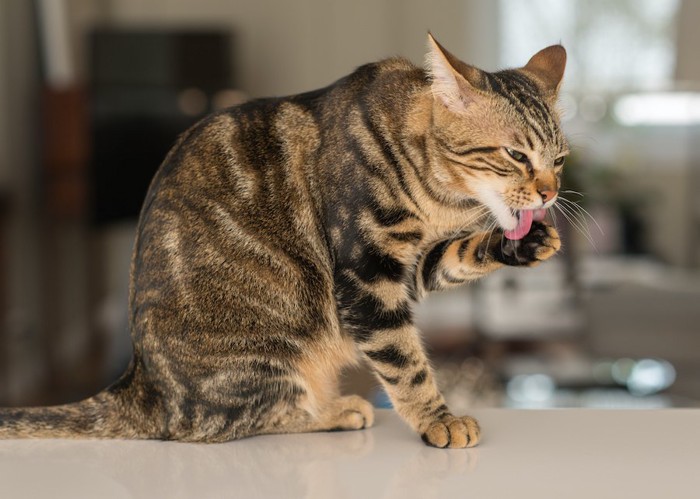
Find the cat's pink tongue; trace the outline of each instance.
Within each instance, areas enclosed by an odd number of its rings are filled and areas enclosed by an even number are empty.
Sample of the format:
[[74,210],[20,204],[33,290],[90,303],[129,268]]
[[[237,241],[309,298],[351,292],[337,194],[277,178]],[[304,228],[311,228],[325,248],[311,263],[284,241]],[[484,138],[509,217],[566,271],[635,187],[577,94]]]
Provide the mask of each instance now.
[[542,209],[536,210],[519,210],[517,215],[518,219],[517,226],[512,230],[505,230],[504,234],[507,239],[514,240],[520,240],[530,231],[533,220],[542,221],[546,214],[546,210]]

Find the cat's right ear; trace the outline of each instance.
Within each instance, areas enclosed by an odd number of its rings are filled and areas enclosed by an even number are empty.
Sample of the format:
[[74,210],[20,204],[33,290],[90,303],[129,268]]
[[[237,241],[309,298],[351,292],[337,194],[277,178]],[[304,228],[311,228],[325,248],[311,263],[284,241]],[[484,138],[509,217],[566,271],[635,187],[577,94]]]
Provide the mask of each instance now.
[[426,67],[431,79],[431,90],[434,97],[439,100],[450,110],[456,113],[465,113],[470,105],[480,99],[483,95],[479,88],[483,85],[483,76],[480,70],[461,61],[445,49],[432,35],[428,32],[428,52],[426,56]]

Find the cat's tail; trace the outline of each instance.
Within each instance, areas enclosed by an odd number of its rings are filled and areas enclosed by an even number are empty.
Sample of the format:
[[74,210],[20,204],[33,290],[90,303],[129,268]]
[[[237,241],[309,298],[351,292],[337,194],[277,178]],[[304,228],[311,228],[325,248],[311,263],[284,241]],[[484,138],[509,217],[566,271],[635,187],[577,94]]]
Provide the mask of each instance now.
[[135,368],[133,363],[120,380],[104,391],[88,399],[75,403],[49,407],[9,408],[0,408],[0,439],[56,438],[75,439],[85,438],[100,439],[120,438],[129,439],[153,439],[164,438],[158,416],[157,404],[152,404],[149,408],[137,394],[145,391],[135,384]]

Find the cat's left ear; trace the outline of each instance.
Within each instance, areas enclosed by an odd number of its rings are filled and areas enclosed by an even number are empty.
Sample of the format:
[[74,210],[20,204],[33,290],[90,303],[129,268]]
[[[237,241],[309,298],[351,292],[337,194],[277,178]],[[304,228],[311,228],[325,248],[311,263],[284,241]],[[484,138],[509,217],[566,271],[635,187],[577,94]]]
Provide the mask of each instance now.
[[548,98],[554,100],[557,96],[562,82],[566,64],[567,56],[566,51],[562,45],[553,45],[542,50],[535,54],[522,69],[534,76],[544,95]]
[[428,38],[428,44],[429,50],[426,57],[427,70],[431,78],[431,90],[435,98],[439,100],[451,111],[457,113],[464,113],[475,102],[483,98],[484,76],[480,70],[463,62],[449,52],[429,33]]

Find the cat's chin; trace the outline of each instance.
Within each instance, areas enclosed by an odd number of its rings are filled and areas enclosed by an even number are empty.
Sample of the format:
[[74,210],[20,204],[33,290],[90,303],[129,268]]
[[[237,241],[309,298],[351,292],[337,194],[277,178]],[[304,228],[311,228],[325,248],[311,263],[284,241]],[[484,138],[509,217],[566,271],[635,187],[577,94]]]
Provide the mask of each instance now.
[[502,217],[496,217],[501,228],[505,231],[515,230],[517,228],[519,220],[517,216],[513,215],[513,213],[510,209],[508,214]]

